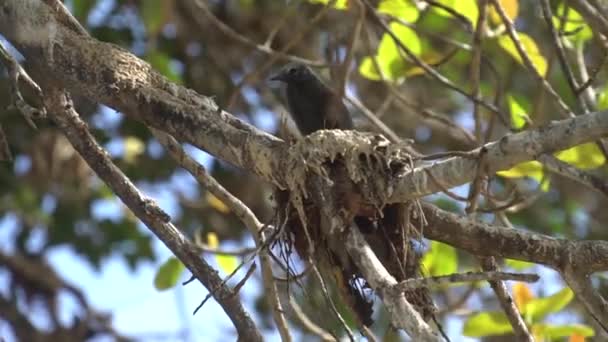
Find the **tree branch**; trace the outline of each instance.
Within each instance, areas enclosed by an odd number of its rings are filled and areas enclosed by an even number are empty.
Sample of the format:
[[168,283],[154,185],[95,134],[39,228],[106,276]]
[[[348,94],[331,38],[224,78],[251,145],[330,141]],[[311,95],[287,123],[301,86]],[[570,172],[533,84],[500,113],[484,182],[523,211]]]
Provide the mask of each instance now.
[[257,328],[249,315],[244,309],[238,297],[234,295],[231,289],[224,285],[217,272],[200,257],[198,250],[170,221],[170,217],[150,199],[141,194],[129,179],[113,164],[108,155],[97,143],[89,131],[86,124],[79,117],[72,106],[71,102],[61,90],[46,88],[45,105],[53,115],[52,118],[58,125],[73,146],[96,173],[140,220],[176,255],[202,284],[214,293],[214,297],[231,319],[240,337],[252,341],[262,341],[261,333]]

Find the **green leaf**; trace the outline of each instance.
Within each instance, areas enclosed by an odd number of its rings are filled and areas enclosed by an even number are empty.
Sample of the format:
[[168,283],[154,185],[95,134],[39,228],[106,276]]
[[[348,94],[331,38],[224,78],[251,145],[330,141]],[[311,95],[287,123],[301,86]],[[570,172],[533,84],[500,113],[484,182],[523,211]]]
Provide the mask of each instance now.
[[573,298],[573,292],[567,287],[548,297],[538,298],[532,299],[527,303],[522,311],[522,315],[529,316],[532,322],[538,321],[547,315],[562,310]]
[[[401,56],[400,48],[395,41],[389,34],[385,33],[381,39],[376,56],[376,62],[380,70],[379,71],[371,57],[364,58],[360,65],[359,72],[365,77],[372,80],[380,80],[384,79],[397,82],[403,79],[405,75],[407,61]],[[415,55],[419,56],[422,51],[422,45],[416,33],[408,27],[396,22],[391,22],[390,27],[391,31],[398,37],[400,41],[412,51]]]
[[511,259],[505,259],[505,264],[509,267],[517,271],[522,271],[530,268],[534,266],[535,266],[535,264],[529,262]]
[[166,262],[161,265],[156,274],[154,280],[154,285],[157,290],[165,290],[174,287],[177,283],[181,275],[185,268],[181,261],[174,257],[170,257]]
[[484,312],[476,314],[470,317],[465,321],[463,329],[463,335],[470,337],[478,337],[502,335],[512,332],[512,327],[504,313],[496,311],[497,312]]
[[148,0],[141,2],[140,13],[145,26],[147,31],[151,36],[155,36],[162,28],[166,21],[168,17],[168,12],[166,6],[167,1],[159,0]]
[[[522,46],[538,73],[544,77],[547,71],[547,62],[541,53],[534,39],[524,33],[519,32],[518,34],[519,40]],[[498,40],[499,45],[519,63],[525,66],[523,60],[518,51],[515,45],[509,36],[503,35]]]
[[182,78],[171,66],[171,60],[167,54],[156,51],[145,56],[146,61],[150,63],[153,68],[165,76],[171,81],[175,83],[182,84]]
[[560,29],[562,24],[560,18],[564,18],[563,31],[566,35],[562,35],[565,39],[574,43],[584,43],[593,37],[593,32],[582,16],[576,11],[570,7],[566,9],[563,2],[557,6],[556,16],[552,18],[556,30]]
[[606,160],[605,156],[600,150],[596,143],[588,143],[579,145],[563,151],[558,152],[555,156],[559,159],[565,162],[573,165],[581,169],[591,169],[599,167],[605,164]]
[[[348,8],[349,2],[351,0],[336,0],[332,7],[339,10],[344,10]],[[309,0],[310,3],[327,5],[333,0]]]
[[96,5],[96,1],[82,0],[74,0],[72,3],[72,13],[78,20],[82,22],[86,22],[87,17],[91,9]]
[[403,20],[411,23],[415,22],[418,18],[420,13],[418,9],[414,3],[410,0],[382,0],[378,6],[377,11],[380,13],[386,14]]
[[535,336],[541,336],[545,338],[551,340],[571,336],[575,334],[584,337],[591,337],[595,335],[595,331],[592,327],[582,324],[569,324],[563,325],[541,324],[533,324],[532,330]]
[[507,102],[510,110],[512,127],[516,129],[521,129],[527,122],[526,118],[529,118],[527,114],[529,111],[529,103],[522,97],[509,94],[507,97]]
[[455,249],[448,245],[432,240],[430,249],[424,256],[422,260],[423,269],[428,272],[429,275],[436,276],[452,274],[457,272],[458,264],[458,257]]
[[597,97],[597,104],[598,110],[603,110],[608,109],[608,86],[604,86],[598,94]]
[[[468,19],[474,29],[476,24],[479,13],[478,5],[476,0],[439,0],[437,2],[442,4],[447,7],[453,9],[457,13]],[[433,6],[432,9],[438,14],[442,16],[448,17],[452,17],[454,15],[443,9]]]

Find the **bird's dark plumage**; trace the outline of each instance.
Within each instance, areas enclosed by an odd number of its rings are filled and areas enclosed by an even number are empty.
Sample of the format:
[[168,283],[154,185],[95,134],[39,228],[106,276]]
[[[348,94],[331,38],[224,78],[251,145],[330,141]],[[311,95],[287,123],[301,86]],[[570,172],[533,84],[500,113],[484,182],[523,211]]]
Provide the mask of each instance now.
[[354,129],[353,123],[349,113],[342,101],[333,90],[323,83],[313,72],[310,68],[303,64],[291,63],[286,66],[277,74],[270,79],[280,81],[286,84],[286,97],[291,115],[300,131],[304,136],[321,129]]

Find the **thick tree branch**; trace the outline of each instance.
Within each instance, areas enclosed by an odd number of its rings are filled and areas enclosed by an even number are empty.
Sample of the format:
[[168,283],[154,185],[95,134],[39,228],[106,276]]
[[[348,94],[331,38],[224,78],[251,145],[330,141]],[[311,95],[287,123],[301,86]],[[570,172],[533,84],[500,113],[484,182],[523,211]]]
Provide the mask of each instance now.
[[459,215],[442,210],[431,204],[423,203],[422,207],[428,224],[423,231],[426,238],[443,242],[477,255],[501,257],[527,261],[545,265],[560,270],[569,265],[581,272],[589,274],[608,270],[608,241],[598,240],[587,240],[575,241],[550,237],[546,235],[513,228],[495,226],[485,223],[475,221]]
[[423,208],[428,224],[424,231],[425,237],[444,242],[477,255],[502,257],[522,260],[545,265],[557,270],[572,289],[594,318],[604,329],[608,330],[604,322],[608,322],[608,304],[591,286],[588,278],[590,274],[608,270],[608,241],[590,240],[575,241],[554,238],[541,234],[505,227],[498,227],[468,219],[452,213],[447,212],[429,204],[423,204]]
[[476,173],[478,159],[481,149],[485,149],[484,160],[486,174],[493,174],[498,171],[508,169],[520,163],[535,159],[542,154],[556,152],[580,144],[596,140],[608,134],[608,111],[601,111],[565,120],[556,121],[539,128],[505,136],[499,140],[487,144],[470,152],[470,158],[462,157],[454,157],[416,168],[412,173],[398,179],[393,186],[394,190],[389,202],[397,202],[420,197],[443,190],[440,186],[431,180],[427,173],[442,181],[442,186],[449,188],[471,182]]
[[405,298],[403,292],[390,290],[398,284],[394,277],[390,275],[367,243],[365,239],[357,229],[350,229],[346,238],[346,248],[356,264],[361,270],[365,278],[381,297],[385,306],[391,317],[392,323],[395,327],[403,329],[409,333],[411,338],[417,341],[441,341],[441,338],[434,333],[410,303]]

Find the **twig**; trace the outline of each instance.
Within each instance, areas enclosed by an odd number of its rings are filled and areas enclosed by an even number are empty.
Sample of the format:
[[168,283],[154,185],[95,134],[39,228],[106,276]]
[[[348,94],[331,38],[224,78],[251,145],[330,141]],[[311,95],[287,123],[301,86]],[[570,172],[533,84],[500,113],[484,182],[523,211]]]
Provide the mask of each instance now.
[[348,82],[350,69],[354,54],[357,42],[358,42],[362,26],[365,19],[365,7],[358,1],[354,1],[353,7],[357,9],[358,15],[356,22],[348,43],[347,53],[342,64],[342,76],[338,85],[338,97],[343,98],[346,91],[346,87]]
[[591,189],[600,193],[605,196],[608,196],[608,181],[587,171],[583,170],[564,162],[549,154],[545,154],[538,157],[538,160],[551,171],[575,181]]
[[0,161],[11,161],[12,159],[12,155],[8,141],[8,140],[4,131],[1,124],[0,125]]
[[[553,23],[553,14],[548,0],[541,0],[541,8],[543,16],[551,34],[553,42],[555,46],[558,58],[561,68],[565,75],[566,80],[571,90],[585,113],[589,112],[589,107],[585,101],[581,100],[579,91],[580,87],[568,62],[566,56],[562,42],[557,30]],[[564,28],[564,19],[561,19],[560,30]],[[564,11],[568,11],[568,8],[564,6]]]
[[[535,339],[530,333],[527,326],[507,288],[503,281],[496,279],[488,280],[498,299],[500,304],[504,311],[513,329],[515,335],[519,341],[524,341],[533,342]],[[480,257],[479,259],[483,270],[487,272],[495,272],[498,268],[494,257]],[[537,275],[535,279],[539,279]]]
[[594,289],[589,276],[584,270],[575,270],[574,264],[569,264],[560,271],[563,278],[576,295],[579,300],[583,303],[589,313],[592,317],[604,331],[608,333],[608,303],[604,297]]
[[24,99],[19,88],[19,81],[21,80],[34,91],[36,98],[42,100],[44,97],[41,88],[32,80],[28,74],[14,58],[10,54],[0,42],[0,59],[6,67],[9,77],[9,84],[13,99],[13,103],[15,107],[24,117],[26,121],[33,129],[38,129],[33,121],[33,118],[40,118],[46,116],[46,107],[37,108],[27,103]]
[[318,337],[323,341],[330,342],[337,342],[337,339],[322,328],[309,319],[308,317],[290,293],[289,298],[289,302],[294,314],[297,319],[302,325],[306,331]]
[[407,279],[391,287],[391,291],[403,292],[420,288],[425,287],[446,285],[451,283],[466,282],[491,281],[502,281],[506,280],[526,282],[538,282],[539,276],[535,274],[514,273],[493,271],[488,271],[486,272],[475,272],[457,273],[449,275]]
[[[226,108],[230,108],[235,101],[243,86],[254,80],[261,74],[265,72],[279,59],[277,54],[273,54],[266,62],[244,77],[236,86],[228,100]],[[337,0],[332,0],[320,10],[316,14],[308,23],[308,25],[295,34],[285,45],[279,52],[285,53],[301,41],[310,30],[314,28],[316,23],[326,15],[331,8],[332,4]],[[202,0],[195,0],[200,1]]]
[[516,48],[525,65],[542,86],[552,97],[562,112],[564,114],[568,117],[573,117],[574,114],[553,88],[550,84],[534,65],[531,59],[520,40],[519,36],[514,27],[513,23],[506,13],[500,2],[496,0],[491,0],[495,9],[501,18],[507,30],[508,34]]
[[[472,48],[473,46],[472,57],[470,67],[472,95],[476,98],[480,98],[481,96],[480,84],[481,72],[481,59],[482,51],[481,47],[488,11],[487,0],[481,0],[478,5],[479,9],[479,15],[477,20],[476,27],[473,37],[473,41]],[[475,136],[477,141],[480,142],[482,138],[482,127],[480,107],[477,103],[474,103],[473,108],[473,117],[475,121]]]
[[269,44],[259,44],[240,34],[224,23],[216,17],[202,0],[190,0],[185,3],[191,9],[196,9],[201,15],[194,13],[192,16],[201,28],[205,27],[206,23],[203,19],[204,17],[221,32],[230,38],[244,45],[252,48],[258,51],[271,56],[277,59],[282,59],[305,64],[312,66],[324,66],[323,62],[310,60],[293,55],[287,54],[285,50],[277,51],[271,48]]
[[[231,295],[237,295],[240,289],[251,275],[256,268],[257,267],[255,263],[252,263],[249,268],[245,276],[233,287]],[[199,311],[210,298],[216,296],[216,289],[211,289],[200,304],[194,309],[193,314],[194,315]],[[228,279],[230,279],[245,263],[244,261],[222,282],[222,286],[226,284]],[[184,283],[187,284],[188,282]]]
[[423,1],[434,7],[440,8],[441,9],[447,12],[455,18],[460,22],[467,32],[471,32],[472,30],[472,25],[468,18],[467,18],[463,15],[455,10],[453,8],[446,5],[433,0],[425,0]]
[[[271,262],[268,256],[268,245],[272,239],[265,239],[262,227],[262,225],[252,211],[241,201],[229,192],[210,175],[207,172],[204,167],[189,156],[185,152],[176,140],[168,134],[152,129],[153,132],[156,137],[178,163],[189,171],[202,185],[206,186],[209,191],[230,207],[233,213],[244,223],[254,237],[257,247],[253,252],[248,260],[244,260],[223,282],[227,282],[244,264],[249,262],[259,253],[262,266],[262,273],[264,281],[264,286],[268,294],[267,299],[272,309],[274,319],[280,334],[283,341],[292,341],[283,312],[272,273]],[[215,290],[209,290],[211,291],[195,311],[196,312],[205,302]]]
[[460,88],[451,81],[430,66],[415,55],[399,38],[390,28],[377,13],[368,0],[362,0],[372,15],[371,17],[381,26],[386,33],[390,35],[399,48],[418,66],[424,70],[430,77],[434,79],[447,88],[457,92],[473,102],[481,105],[494,113],[500,113],[500,110],[492,104],[486,102],[482,99],[478,98],[472,96],[464,90]]

